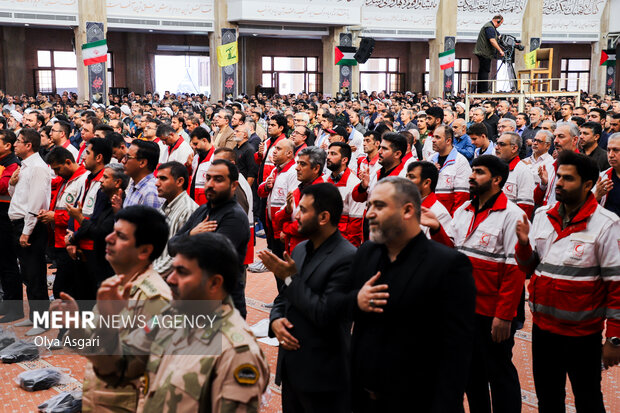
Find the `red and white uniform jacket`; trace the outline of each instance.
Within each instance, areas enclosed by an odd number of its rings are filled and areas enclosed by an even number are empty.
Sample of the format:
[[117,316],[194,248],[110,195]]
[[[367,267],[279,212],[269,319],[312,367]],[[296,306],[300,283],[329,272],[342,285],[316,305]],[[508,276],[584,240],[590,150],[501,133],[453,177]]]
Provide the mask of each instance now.
[[76,164],[78,162],[79,154],[79,152],[77,148],[73,145],[71,143],[69,139],[67,139],[64,144],[61,145],[62,147],[66,149],[73,155],[75,160],[76,160]]
[[[80,201],[82,204],[82,214],[85,219],[90,219],[94,211],[94,208],[99,190],[101,187],[101,181],[103,176],[104,168],[91,180],[88,179],[89,173],[86,173],[86,178],[84,182],[84,188],[82,198]],[[94,241],[89,239],[79,239],[79,248],[85,250],[94,250]],[[73,231],[77,231],[78,227],[76,222],[73,223]]]
[[295,154],[295,159],[297,160],[298,155],[301,150],[308,147],[306,143],[304,143],[297,148],[296,147]]
[[384,177],[391,176],[395,176],[406,177],[406,170],[402,167],[405,165],[401,162],[399,165],[394,168],[386,175],[382,177],[383,167],[379,168],[376,173],[370,175],[369,184],[368,188],[366,190],[362,190],[359,183],[355,186],[352,192],[352,197],[354,201],[359,202],[366,202],[369,195],[372,191],[380,179]]
[[193,200],[199,205],[204,205],[207,201],[204,191],[204,187],[206,180],[206,175],[213,159],[215,148],[213,145],[203,160],[199,163],[199,154],[195,155],[192,162],[192,173],[188,187],[188,193],[191,197],[191,193],[192,185],[194,188],[194,193]]
[[190,145],[180,136],[174,146],[167,146],[167,157],[166,162],[176,161],[184,165],[186,164],[190,156],[194,155],[194,152]]
[[413,150],[405,155],[402,160],[403,166],[403,170],[406,172],[409,165],[410,164],[418,160],[417,155],[415,152],[415,148],[413,148]]
[[[154,142],[159,146],[160,150],[159,162],[157,163],[161,164],[167,162],[168,156],[168,151],[169,147],[159,138],[156,138],[152,141]],[[184,161],[183,164],[185,163]]]
[[77,156],[75,161],[80,165],[83,165],[85,156],[86,155],[85,151],[88,143],[85,141],[81,141]]
[[272,160],[272,155],[276,144],[283,139],[286,139],[286,135],[283,134],[273,141],[270,139],[264,140],[264,148],[262,153],[258,151],[254,154],[254,159],[256,164],[260,165],[264,162],[262,173],[258,178],[263,183],[271,173],[275,166]]
[[[518,267],[514,257],[514,249],[517,239],[515,227],[518,221],[522,221],[523,211],[515,204],[508,200],[502,191],[491,207],[476,214],[474,207],[469,200],[459,208],[455,213],[450,227],[453,243],[456,249],[468,256],[472,264],[477,293],[476,300],[476,313],[488,317],[497,317],[503,320],[511,320],[516,316],[525,280],[525,273]],[[448,243],[436,238],[434,239],[448,245]]]
[[[440,170],[438,181],[435,191],[437,197],[451,214],[454,214],[458,207],[469,199],[469,179],[472,170],[466,158],[458,152],[456,148],[453,148]],[[437,163],[439,154],[435,153],[430,159],[430,162]]]
[[365,207],[365,203],[358,202],[353,199],[352,194],[355,187],[359,184],[360,180],[355,175],[351,169],[347,168],[337,183],[332,180],[331,174],[325,177],[325,181],[336,186],[340,192],[343,202],[343,210],[339,224],[339,229],[344,238],[356,247],[361,246],[363,235],[363,220]]
[[274,177],[274,183],[271,190],[266,188],[266,182],[261,183],[257,191],[260,198],[267,198],[267,205],[266,214],[271,227],[270,229],[274,231],[274,238],[279,239],[281,231],[277,231],[272,225],[276,212],[281,208],[286,205],[286,200],[288,193],[294,191],[299,184],[295,167],[295,162],[293,158],[284,166],[274,168],[269,176]]
[[50,206],[50,210],[54,210],[54,246],[57,248],[65,248],[66,246],[64,239],[66,234],[70,217],[67,210],[67,204],[77,208],[79,202],[82,198],[85,188],[85,183],[88,176],[88,171],[82,166],[79,167],[69,180],[63,181],[59,189],[58,194]]
[[[452,217],[448,211],[442,203],[438,199],[435,193],[431,192],[428,196],[423,199],[422,203],[422,207],[429,208],[432,213],[436,216],[442,228],[446,233],[448,237],[452,238],[454,236],[451,232],[451,225]],[[431,229],[423,225],[421,225],[422,230],[429,239],[431,238],[430,230]]]
[[19,160],[14,154],[11,153],[6,155],[2,158],[0,158],[0,203],[3,215],[7,213],[9,205],[11,201],[11,197],[9,193],[9,182],[11,177],[14,172],[20,165]]
[[359,177],[361,172],[368,172],[370,176],[377,173],[377,171],[381,168],[381,164],[378,163],[379,155],[377,154],[373,159],[369,160],[367,156],[363,156],[358,158],[358,162],[357,175]]
[[534,209],[534,192],[535,184],[534,177],[529,167],[516,156],[509,164],[509,175],[502,190],[505,193],[509,200],[517,204],[527,215],[531,219]]
[[[273,220],[274,232],[283,233],[285,234],[285,238],[284,242],[285,246],[285,251],[290,254],[298,244],[307,239],[307,238],[299,233],[298,228],[298,223],[295,217],[299,209],[302,189],[300,184],[293,192],[294,205],[292,213],[288,214],[286,211],[286,204],[276,212]],[[324,183],[323,177],[320,176],[309,185]]]
[[530,307],[533,314],[533,322],[540,328],[555,334],[570,336],[583,336],[602,332],[607,319],[606,337],[620,337],[620,218],[599,205],[591,193],[586,202],[567,226],[562,230],[562,219],[559,213],[560,203],[539,208],[536,212],[530,232],[530,245],[523,246],[516,244],[516,259],[527,274],[534,273],[528,286]]

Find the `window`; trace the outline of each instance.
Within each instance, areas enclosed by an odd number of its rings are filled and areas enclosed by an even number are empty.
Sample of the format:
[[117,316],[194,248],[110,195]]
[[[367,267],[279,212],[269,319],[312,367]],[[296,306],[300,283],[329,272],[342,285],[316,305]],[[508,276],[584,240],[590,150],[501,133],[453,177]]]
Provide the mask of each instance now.
[[155,90],[162,95],[167,91],[174,93],[197,93],[210,94],[210,57],[199,55],[155,55],[154,59],[155,67]]
[[590,64],[590,59],[577,59],[563,58],[561,61],[561,74],[560,89],[564,88],[568,91],[577,91],[578,89],[587,92],[589,88]]
[[[467,58],[455,58],[454,69],[454,79],[452,89],[453,94],[455,94],[466,89],[467,83],[471,78],[471,59]],[[425,70],[423,82],[424,82],[424,89],[427,94],[430,90],[430,77],[429,73],[430,61],[427,57],[425,65]],[[441,75],[443,77],[443,70]]]
[[[77,92],[78,87],[76,54],[72,51],[63,51],[37,50],[37,67],[35,70],[35,92],[51,94],[61,93],[65,91],[72,92]],[[114,79],[113,64],[113,57],[112,53],[108,53],[107,72],[107,79],[108,87],[112,87]]]
[[400,65],[399,58],[371,58],[365,63],[359,65],[360,75],[360,90],[365,90],[370,93],[372,91],[386,91],[389,93],[399,91],[404,88],[404,74],[398,72]]
[[277,92],[282,95],[292,93],[296,94],[302,91],[310,92],[319,92],[321,83],[321,74],[318,69],[319,67],[319,61],[318,57],[284,57],[262,56],[262,78],[261,85],[264,87],[272,87],[276,88]]

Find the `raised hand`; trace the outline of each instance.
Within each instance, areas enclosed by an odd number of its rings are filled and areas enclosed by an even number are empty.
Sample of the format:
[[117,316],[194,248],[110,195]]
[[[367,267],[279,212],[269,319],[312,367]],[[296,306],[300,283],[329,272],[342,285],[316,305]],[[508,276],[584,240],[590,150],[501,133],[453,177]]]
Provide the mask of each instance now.
[[284,281],[288,277],[294,275],[297,271],[295,263],[288,253],[284,252],[284,261],[271,252],[266,250],[258,252],[258,257],[269,271],[273,272],[275,276]]
[[548,182],[548,173],[545,165],[541,165],[538,170],[538,174],[541,180],[541,185],[543,186],[547,186]]
[[598,201],[599,201],[613,189],[613,182],[609,179],[607,178],[603,179],[602,180],[600,176],[596,184],[595,191],[595,196],[597,200]]
[[123,191],[122,189],[118,189],[117,193],[112,196],[111,201],[112,208],[114,212],[115,213],[119,212],[122,209],[123,199],[122,200]]
[[529,245],[529,238],[530,224],[527,215],[523,214],[523,221],[518,221],[516,225],[516,231],[519,243],[522,245]]
[[425,226],[435,231],[439,229],[441,225],[438,219],[434,213],[430,209],[425,207],[421,207],[421,217],[420,224]]

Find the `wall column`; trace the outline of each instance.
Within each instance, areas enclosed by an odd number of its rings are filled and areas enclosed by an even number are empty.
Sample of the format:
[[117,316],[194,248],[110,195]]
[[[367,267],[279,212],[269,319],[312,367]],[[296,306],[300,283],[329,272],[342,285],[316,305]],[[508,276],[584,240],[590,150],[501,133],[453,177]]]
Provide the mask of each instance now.
[[25,27],[9,26],[3,26],[1,29],[3,34],[2,39],[3,61],[5,88],[5,94],[20,95],[26,92],[26,82],[24,74],[24,70],[26,66],[25,50],[27,50],[25,42]]
[[335,97],[338,90],[340,66],[334,64],[335,58],[335,47],[340,45],[340,34],[345,32],[344,27],[329,27],[329,35],[322,38],[323,46],[323,57],[322,61],[323,69],[323,94]]
[[128,32],[124,34],[126,41],[125,57],[126,59],[126,82],[125,86],[130,90],[140,94],[144,94],[146,90],[146,74],[145,67],[148,63],[146,51],[146,34],[139,32]]
[[[542,35],[542,33],[543,0],[528,0],[522,19],[522,24],[521,41],[526,50],[520,51],[516,50],[514,58],[515,74],[519,75],[517,71],[526,69],[524,58],[525,53],[527,53],[540,47]],[[557,83],[553,83],[552,87],[558,87]]]
[[[76,55],[76,62],[78,82],[78,101],[90,100],[89,89],[88,67],[83,64],[82,51],[81,46],[87,42],[86,22],[96,22],[103,23],[103,33],[107,34],[107,21],[106,0],[78,0],[78,15],[79,25],[74,28]],[[107,62],[104,66],[103,80],[106,78]],[[106,85],[104,101],[107,101],[107,88],[110,85]]]
[[445,36],[456,36],[457,28],[456,20],[457,0],[440,0],[437,12],[436,25],[436,38],[429,41],[429,55],[430,63],[429,67],[430,85],[430,97],[443,97],[443,72],[440,68],[439,61],[439,53],[444,52],[445,42]]
[[607,48],[608,44],[609,20],[610,6],[608,0],[601,16],[599,39],[598,41],[592,43],[590,66],[590,78],[589,93],[592,94],[604,95],[606,90],[605,86],[607,66],[601,66],[600,64],[601,52]]
[[[211,91],[210,100],[213,103],[223,99],[223,80],[222,69],[217,62],[217,47],[222,45],[222,28],[230,28],[237,29],[237,24],[228,22],[227,11],[227,0],[214,0],[214,32],[209,34],[210,73],[210,87]],[[237,84],[239,84],[240,75],[239,70],[242,62],[240,57],[237,66]],[[241,47],[238,30],[237,35],[238,47]],[[237,92],[242,92],[239,87]],[[239,56],[242,55],[239,48]]]

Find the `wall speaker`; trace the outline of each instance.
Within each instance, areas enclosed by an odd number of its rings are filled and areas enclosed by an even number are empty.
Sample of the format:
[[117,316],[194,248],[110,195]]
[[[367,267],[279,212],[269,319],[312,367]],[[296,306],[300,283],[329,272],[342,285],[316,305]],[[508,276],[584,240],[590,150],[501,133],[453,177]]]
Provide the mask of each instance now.
[[354,57],[358,62],[362,64],[366,62],[371,56],[373,52],[375,45],[375,40],[372,38],[362,38],[360,45]]

